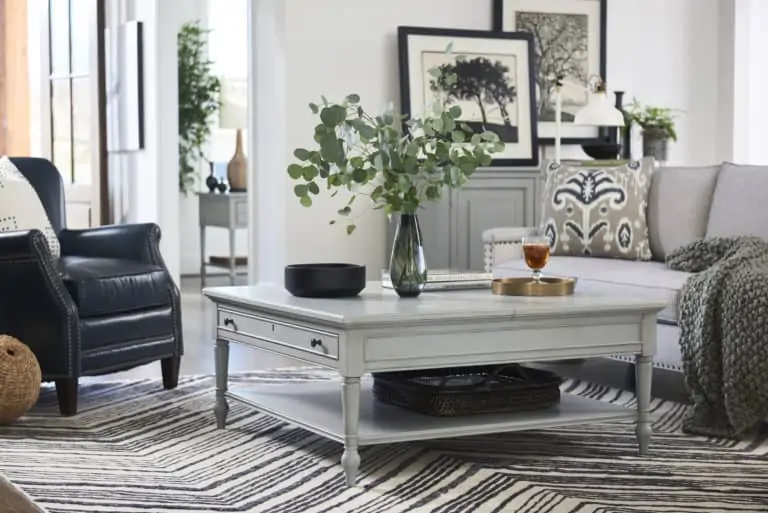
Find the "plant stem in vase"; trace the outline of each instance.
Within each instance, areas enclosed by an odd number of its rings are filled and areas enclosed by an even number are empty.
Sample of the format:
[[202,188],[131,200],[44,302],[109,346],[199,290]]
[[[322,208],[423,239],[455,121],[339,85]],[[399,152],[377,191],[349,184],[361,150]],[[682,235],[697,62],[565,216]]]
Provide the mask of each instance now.
[[428,271],[424,251],[419,221],[416,214],[401,214],[399,220],[394,239],[389,266],[390,278],[394,289],[400,297],[418,297],[426,284]]

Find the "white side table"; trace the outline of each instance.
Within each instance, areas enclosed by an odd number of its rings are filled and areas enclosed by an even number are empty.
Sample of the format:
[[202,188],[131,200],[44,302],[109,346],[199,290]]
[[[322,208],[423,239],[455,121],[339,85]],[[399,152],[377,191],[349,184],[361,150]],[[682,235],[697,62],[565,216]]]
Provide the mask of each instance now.
[[[200,271],[202,287],[206,287],[206,271],[208,266],[229,269],[230,284],[234,286],[238,268],[236,258],[236,233],[238,229],[246,229],[248,225],[248,212],[247,193],[242,192],[236,193],[210,193],[198,192],[199,204],[200,251]],[[229,233],[229,257],[226,265],[206,261],[206,227],[215,227],[226,228]]]

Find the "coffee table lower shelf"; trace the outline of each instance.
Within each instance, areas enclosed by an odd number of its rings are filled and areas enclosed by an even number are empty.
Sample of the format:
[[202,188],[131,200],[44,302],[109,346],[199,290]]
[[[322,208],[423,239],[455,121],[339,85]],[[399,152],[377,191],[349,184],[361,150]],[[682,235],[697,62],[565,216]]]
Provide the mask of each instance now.
[[[551,408],[529,412],[492,414],[458,417],[430,417],[381,403],[375,400],[372,393],[372,379],[363,378],[362,382],[359,428],[359,445],[368,445],[487,434],[622,420],[635,420],[638,416],[636,410],[564,393],[559,404]],[[248,404],[265,413],[332,440],[343,442],[344,436],[341,396],[341,384],[337,382],[313,382],[293,384],[232,386],[227,393],[228,398]]]

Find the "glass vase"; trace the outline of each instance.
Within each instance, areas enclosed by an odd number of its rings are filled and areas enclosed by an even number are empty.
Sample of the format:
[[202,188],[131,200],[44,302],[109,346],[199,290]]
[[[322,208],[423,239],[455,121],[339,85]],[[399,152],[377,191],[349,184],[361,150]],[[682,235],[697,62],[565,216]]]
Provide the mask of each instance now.
[[428,271],[424,251],[419,221],[416,214],[401,214],[397,226],[392,249],[389,268],[390,278],[394,289],[400,297],[419,297],[426,284]]

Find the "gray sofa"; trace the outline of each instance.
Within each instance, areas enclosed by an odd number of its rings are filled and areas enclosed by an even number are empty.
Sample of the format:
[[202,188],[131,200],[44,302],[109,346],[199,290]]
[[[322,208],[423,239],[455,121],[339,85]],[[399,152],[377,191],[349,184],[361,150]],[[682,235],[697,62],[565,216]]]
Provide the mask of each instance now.
[[[589,257],[553,256],[544,274],[576,277],[580,280],[578,286],[621,292],[666,301],[668,306],[659,314],[658,349],[654,363],[656,367],[680,371],[682,366],[677,327],[679,294],[689,274],[668,269],[665,263],[666,256],[675,248],[702,237],[737,235],[755,235],[768,239],[768,166],[746,166],[726,163],[709,167],[662,167],[653,172],[647,208],[650,243],[653,256],[652,261],[635,261]],[[518,276],[529,272],[521,256],[520,241],[526,234],[535,233],[538,229],[529,227],[492,228],[483,233],[486,269],[498,277]]]

